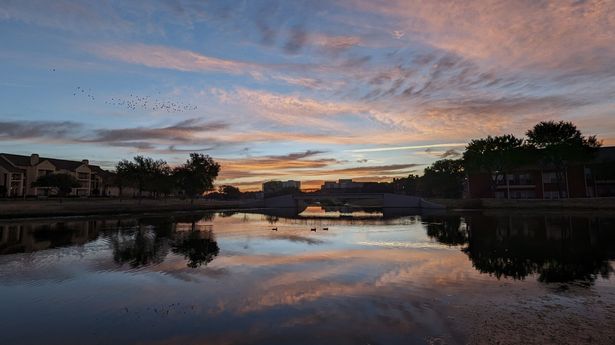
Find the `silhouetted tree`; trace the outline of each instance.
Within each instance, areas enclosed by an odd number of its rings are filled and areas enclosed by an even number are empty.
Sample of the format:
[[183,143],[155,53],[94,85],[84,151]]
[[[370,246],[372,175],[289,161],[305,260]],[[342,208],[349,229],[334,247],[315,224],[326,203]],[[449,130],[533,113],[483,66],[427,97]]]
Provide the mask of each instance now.
[[419,186],[420,178],[418,175],[410,174],[408,177],[396,179],[394,182],[395,192],[400,192],[407,195],[417,195],[419,192]]
[[64,173],[56,173],[54,174],[49,174],[37,177],[39,178],[31,184],[32,187],[41,188],[53,188],[57,189],[58,195],[61,203],[62,198],[71,192],[73,188],[77,188],[81,186],[79,182],[73,175]]
[[242,194],[239,188],[229,185],[225,185],[220,187],[220,190],[225,200],[235,200],[240,199]]
[[204,192],[213,188],[213,182],[218,175],[220,170],[220,165],[213,160],[210,156],[196,153],[191,153],[190,158],[186,163],[174,169],[174,174],[179,187],[191,198],[191,203],[193,203],[195,195],[202,195]]
[[563,198],[563,183],[566,166],[571,162],[575,162],[586,161],[592,158],[601,144],[595,136],[584,137],[573,123],[561,121],[559,122],[547,121],[536,124],[533,129],[527,131],[528,143],[531,147],[540,150],[540,161],[545,168],[554,168],[558,187],[559,198]]
[[464,167],[467,172],[480,172],[489,174],[491,178],[491,187],[493,192],[496,189],[498,182],[506,179],[506,172],[522,164],[528,157],[528,150],[524,145],[524,141],[512,135],[494,136],[489,136],[486,138],[472,140],[467,146],[463,156],[463,163]]
[[463,186],[464,173],[462,161],[460,160],[443,159],[435,162],[424,170],[424,175],[420,178],[419,187],[422,195],[446,198],[457,198],[461,197]]
[[133,168],[132,163],[124,159],[117,163],[115,168],[115,172],[114,179],[111,183],[117,187],[118,187],[120,201],[123,195],[123,191],[124,187],[133,186],[134,182],[132,179],[132,175]]
[[172,192],[176,184],[175,177],[171,168],[165,164],[156,166],[152,173],[151,181],[149,189],[155,193],[156,197],[158,197],[161,195],[166,197]]
[[151,158],[138,155],[134,157],[132,161],[123,160],[118,163],[115,170],[128,181],[138,189],[139,199],[141,199],[143,191],[149,191],[155,193],[161,188],[159,184],[161,176],[170,175],[170,169],[165,160],[155,160]]

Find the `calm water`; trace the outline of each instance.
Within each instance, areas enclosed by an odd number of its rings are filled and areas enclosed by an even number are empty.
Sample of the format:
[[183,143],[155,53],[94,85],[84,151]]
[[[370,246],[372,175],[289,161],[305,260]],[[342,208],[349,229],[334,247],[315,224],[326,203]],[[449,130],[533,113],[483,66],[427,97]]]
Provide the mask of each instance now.
[[472,214],[417,215],[411,212],[327,210],[312,207],[294,218],[254,213],[206,213],[194,215],[136,216],[112,218],[12,221],[0,221],[0,344],[452,344],[475,343],[614,343],[615,306],[615,217],[603,216]]

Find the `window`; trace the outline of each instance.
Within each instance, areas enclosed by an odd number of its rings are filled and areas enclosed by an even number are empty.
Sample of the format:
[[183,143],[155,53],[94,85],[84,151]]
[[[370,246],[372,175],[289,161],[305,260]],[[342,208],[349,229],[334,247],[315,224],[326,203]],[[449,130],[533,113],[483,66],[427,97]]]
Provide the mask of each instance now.
[[[560,198],[559,193],[558,191],[545,191],[544,194],[544,198],[547,199],[558,199]],[[566,191],[562,191],[562,198],[567,198],[567,194]]]
[[78,175],[78,179],[89,179],[89,175],[90,174],[86,173],[79,172]]
[[[547,172],[543,173],[543,183],[558,183],[557,176],[555,172]],[[565,176],[562,176],[562,182],[566,181],[565,180]]]

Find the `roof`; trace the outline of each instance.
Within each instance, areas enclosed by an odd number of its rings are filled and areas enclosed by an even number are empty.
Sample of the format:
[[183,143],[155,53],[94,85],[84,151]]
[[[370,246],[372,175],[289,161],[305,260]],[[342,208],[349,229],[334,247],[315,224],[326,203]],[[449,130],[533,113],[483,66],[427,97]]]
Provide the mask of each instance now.
[[74,161],[58,159],[48,158],[44,157],[40,157],[40,161],[42,161],[46,160],[53,164],[58,170],[62,170],[73,171],[80,167],[80,166],[84,165],[84,163],[80,161]]
[[12,165],[17,166],[30,166],[30,156],[17,155],[5,153],[0,153],[0,156],[2,156],[12,164]]
[[8,171],[14,173],[21,173],[24,171],[21,169],[16,167],[12,164],[0,154],[0,166],[7,170]]
[[[4,167],[5,164],[12,168],[17,170],[14,172],[22,172],[23,170],[16,167],[17,166],[31,166],[31,156],[19,155],[4,153],[0,153],[0,164]],[[39,162],[48,161],[55,166],[58,170],[62,170],[73,171],[85,164],[82,161],[77,161],[60,159],[43,157],[39,157]],[[86,164],[93,172],[100,173],[102,174],[107,172],[96,165],[92,165]]]
[[600,147],[595,158],[595,161],[602,162],[611,162],[615,161],[615,146],[612,146],[608,147]]

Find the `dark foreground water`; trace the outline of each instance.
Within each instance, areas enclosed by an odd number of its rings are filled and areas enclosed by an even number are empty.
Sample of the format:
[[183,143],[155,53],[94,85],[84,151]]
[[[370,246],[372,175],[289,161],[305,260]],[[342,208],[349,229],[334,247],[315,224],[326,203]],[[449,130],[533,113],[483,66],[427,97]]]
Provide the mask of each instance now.
[[526,343],[615,344],[615,216],[550,214],[508,215],[503,213],[419,215],[409,212],[355,212],[310,208],[300,215],[288,218],[255,213],[227,213],[54,220],[0,221],[0,344],[404,344]]

